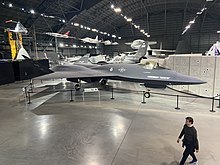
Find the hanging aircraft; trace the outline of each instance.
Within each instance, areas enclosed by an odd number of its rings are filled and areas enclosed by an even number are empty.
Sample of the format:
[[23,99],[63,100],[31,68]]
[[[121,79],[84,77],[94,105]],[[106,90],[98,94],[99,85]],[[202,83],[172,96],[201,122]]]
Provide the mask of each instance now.
[[117,42],[113,42],[109,40],[105,40],[107,41],[102,41],[103,44],[107,46],[110,45],[119,45],[119,43]]
[[59,33],[47,32],[45,34],[53,37],[60,38],[72,38],[76,39],[76,37],[69,36],[70,31],[67,31],[67,32],[63,34]]
[[172,70],[159,67],[155,69],[147,69],[137,64],[119,64],[97,65],[87,65],[89,64],[84,65],[80,64],[80,65],[74,64],[76,65],[64,65],[56,66],[51,69],[53,73],[48,74],[34,78],[34,80],[41,80],[56,79],[65,78],[69,81],[77,83],[75,86],[76,90],[80,88],[80,84],[78,84],[81,80],[89,83],[94,82],[99,82],[104,85],[106,84],[108,79],[111,80],[130,81],[128,82],[144,83],[145,87],[156,88],[164,88],[168,85],[190,85],[201,84],[206,83],[199,79],[181,74],[176,72]]
[[4,22],[7,23],[16,23],[16,25],[15,29],[6,29],[9,31],[16,33],[23,33],[27,34],[28,33],[27,29],[18,21],[8,20]]
[[85,43],[89,43],[96,44],[101,43],[101,40],[98,40],[98,36],[97,35],[95,39],[87,37],[85,38],[79,39]]

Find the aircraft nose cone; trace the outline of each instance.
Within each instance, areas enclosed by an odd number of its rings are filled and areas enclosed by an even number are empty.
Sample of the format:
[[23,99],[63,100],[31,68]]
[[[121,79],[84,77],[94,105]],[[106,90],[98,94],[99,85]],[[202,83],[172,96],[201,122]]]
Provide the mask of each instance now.
[[190,84],[194,85],[192,84],[202,84],[206,83],[206,82],[200,79],[193,77],[189,76],[185,76],[184,74],[184,76],[180,74],[178,74],[179,79],[183,81],[181,82],[183,82],[190,85]]
[[197,78],[191,78],[191,82],[194,84],[202,84],[206,83],[206,82]]

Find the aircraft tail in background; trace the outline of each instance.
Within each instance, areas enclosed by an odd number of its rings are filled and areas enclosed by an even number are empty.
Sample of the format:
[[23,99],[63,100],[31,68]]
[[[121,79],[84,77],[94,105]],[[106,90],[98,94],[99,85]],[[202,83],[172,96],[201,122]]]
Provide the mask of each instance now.
[[146,41],[143,43],[142,44],[137,51],[135,55],[136,58],[140,58],[145,56],[147,52],[148,44],[148,42]]
[[70,31],[68,31],[63,35],[69,36]]
[[75,61],[75,63],[89,63],[89,59],[90,55],[89,53],[87,54],[86,54],[79,59],[80,60]]
[[[21,47],[18,52],[16,59],[17,60],[23,60],[27,58],[30,59],[31,59],[29,55],[26,50],[22,47]],[[26,58],[25,58],[25,57],[26,57]]]
[[95,39],[97,42],[98,40],[98,34]]

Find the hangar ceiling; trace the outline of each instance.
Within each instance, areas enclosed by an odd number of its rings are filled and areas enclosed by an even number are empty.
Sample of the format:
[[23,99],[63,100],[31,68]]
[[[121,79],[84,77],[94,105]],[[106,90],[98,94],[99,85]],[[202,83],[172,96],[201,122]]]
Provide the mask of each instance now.
[[[95,37],[97,33],[77,27],[73,26],[73,23],[83,24],[85,26],[105,31],[111,34],[115,34],[123,39],[129,40],[137,38],[147,38],[134,28],[119,14],[115,13],[110,6],[113,4],[116,6],[121,8],[124,15],[131,17],[134,22],[142,27],[147,32],[152,36],[148,40],[156,40],[162,42],[165,48],[174,49],[181,38],[190,38],[190,42],[192,51],[201,51],[209,46],[211,42],[213,42],[219,38],[216,32],[220,29],[220,24],[218,23],[220,19],[220,13],[218,12],[220,8],[220,0],[154,0],[73,0],[32,0],[20,1],[13,0],[9,1],[2,1],[0,7],[1,11],[0,16],[0,24],[1,30],[0,35],[3,41],[4,33],[4,29],[15,25],[5,23],[5,21],[10,19],[20,21],[24,26],[28,28],[30,32],[29,36],[33,36],[33,29],[36,33],[38,42],[46,42],[51,41],[51,38],[43,33],[48,32],[59,32],[63,33],[70,30],[70,36],[83,37]],[[194,18],[197,12],[201,10],[204,6],[208,9],[201,15],[199,15],[195,23],[183,37],[181,34],[188,22]],[[107,36],[98,34],[101,39],[112,39]],[[34,14],[29,12],[34,9]],[[204,39],[204,43],[200,43],[202,39]],[[12,7],[8,7],[11,2]]]

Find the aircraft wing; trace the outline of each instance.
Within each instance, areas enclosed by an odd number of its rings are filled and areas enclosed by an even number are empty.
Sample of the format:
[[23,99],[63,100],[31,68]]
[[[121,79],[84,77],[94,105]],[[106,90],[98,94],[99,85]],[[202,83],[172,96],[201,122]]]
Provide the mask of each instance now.
[[106,65],[90,65],[90,67],[87,66],[87,67],[79,65],[65,65],[57,66],[52,69],[54,73],[52,73],[34,78],[39,80],[54,79],[66,78],[70,81],[76,80],[80,79],[89,82],[95,80],[99,80],[103,78],[106,79],[118,80],[134,82],[145,83],[152,86],[158,85],[161,86],[165,86],[169,84],[172,85],[179,85],[200,84],[205,83],[205,82],[195,78],[183,75],[174,71],[165,69],[152,69],[154,70],[145,69],[142,67],[138,65],[126,64],[110,64]]
[[157,49],[151,49],[152,51],[157,52],[171,53],[175,53],[175,50],[171,50]]
[[65,71],[65,68],[64,71],[56,71],[55,69],[54,73],[52,73],[45,75],[34,78],[36,80],[46,80],[53,79],[70,78],[75,79],[92,78],[112,78],[117,76],[118,75],[108,73],[104,73],[100,71],[94,70],[88,69],[90,68],[83,67],[83,70],[81,65],[80,67],[79,65],[79,69],[75,68],[77,69],[70,71]]
[[133,42],[129,42],[125,43],[125,45],[131,45],[132,43]]

